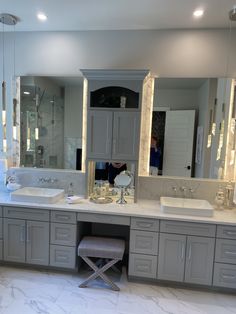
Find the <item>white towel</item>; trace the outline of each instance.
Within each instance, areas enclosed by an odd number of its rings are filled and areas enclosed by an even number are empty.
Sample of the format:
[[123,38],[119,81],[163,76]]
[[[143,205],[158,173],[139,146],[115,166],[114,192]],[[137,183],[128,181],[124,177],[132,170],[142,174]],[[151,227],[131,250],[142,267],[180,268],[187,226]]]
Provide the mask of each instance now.
[[73,204],[80,203],[82,199],[82,197],[76,196],[68,196],[66,199],[67,203],[69,204]]

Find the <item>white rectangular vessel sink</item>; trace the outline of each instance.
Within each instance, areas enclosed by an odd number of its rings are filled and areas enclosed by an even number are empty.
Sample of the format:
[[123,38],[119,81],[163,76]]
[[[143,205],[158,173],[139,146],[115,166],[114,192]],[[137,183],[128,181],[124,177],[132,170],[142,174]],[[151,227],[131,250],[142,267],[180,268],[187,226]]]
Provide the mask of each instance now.
[[26,187],[19,189],[11,193],[11,200],[16,201],[25,202],[40,203],[47,204],[45,203],[49,203],[51,204],[56,202],[60,199],[64,197],[64,190],[60,189],[43,188],[33,187]]
[[181,198],[167,197],[161,197],[160,200],[161,206],[161,210],[165,213],[173,214],[188,215],[199,216],[208,217],[212,217],[214,213],[214,209],[211,204],[207,201],[206,200],[194,199]]

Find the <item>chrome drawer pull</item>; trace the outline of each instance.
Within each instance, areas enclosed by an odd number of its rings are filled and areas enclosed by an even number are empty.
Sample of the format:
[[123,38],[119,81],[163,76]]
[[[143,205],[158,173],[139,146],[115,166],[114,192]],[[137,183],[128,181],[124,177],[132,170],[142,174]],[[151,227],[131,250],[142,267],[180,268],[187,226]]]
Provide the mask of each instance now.
[[56,218],[66,220],[70,219],[70,217],[65,215],[57,215]]
[[236,236],[236,232],[230,231],[226,231],[224,232],[228,235],[232,235]]
[[144,228],[149,228],[153,226],[153,223],[143,222],[137,222],[137,225]]
[[223,275],[221,276],[225,279],[235,279],[236,277],[235,275]]
[[182,243],[181,256],[181,260],[185,259],[184,258],[184,251],[185,245],[186,244]]
[[236,255],[236,252],[232,251],[225,251],[225,254],[234,255]]

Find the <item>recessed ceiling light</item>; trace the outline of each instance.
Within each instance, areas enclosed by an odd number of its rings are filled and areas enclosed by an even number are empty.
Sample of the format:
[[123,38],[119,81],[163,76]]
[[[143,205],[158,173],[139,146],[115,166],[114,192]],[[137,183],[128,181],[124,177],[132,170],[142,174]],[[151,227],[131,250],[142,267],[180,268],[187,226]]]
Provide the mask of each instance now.
[[203,16],[204,12],[204,10],[200,9],[198,9],[193,12],[193,16],[198,18]]
[[46,21],[47,20],[47,16],[43,13],[39,13],[38,12],[37,17],[40,21]]
[[30,92],[26,91],[22,92],[26,95],[30,95]]

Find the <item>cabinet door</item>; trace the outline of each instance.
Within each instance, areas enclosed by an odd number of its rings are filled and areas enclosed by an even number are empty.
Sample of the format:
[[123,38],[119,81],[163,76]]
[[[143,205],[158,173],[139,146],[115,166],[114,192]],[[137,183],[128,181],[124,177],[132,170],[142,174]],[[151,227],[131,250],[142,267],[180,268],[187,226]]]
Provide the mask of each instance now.
[[158,267],[158,279],[177,281],[183,282],[184,277],[185,254],[186,242],[186,236],[182,235],[171,234],[167,234],[161,233],[160,236],[159,248]]
[[31,264],[48,265],[49,265],[49,222],[27,221],[26,244],[26,262]]
[[111,148],[112,130],[113,116],[113,112],[105,111],[92,110],[88,112],[87,143],[87,158],[94,158],[111,159]]
[[114,112],[113,138],[112,155],[112,159],[125,160],[138,160],[139,146],[139,139],[140,117],[140,112]]
[[4,260],[6,261],[21,262],[25,262],[25,220],[11,219],[4,218]]
[[195,236],[188,236],[187,239],[186,265],[185,274],[185,282],[192,283],[207,285],[211,285],[212,283],[213,259],[214,255],[214,251],[215,239]]

